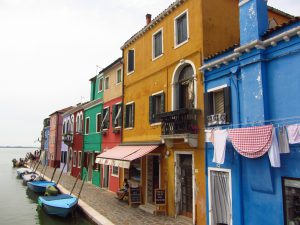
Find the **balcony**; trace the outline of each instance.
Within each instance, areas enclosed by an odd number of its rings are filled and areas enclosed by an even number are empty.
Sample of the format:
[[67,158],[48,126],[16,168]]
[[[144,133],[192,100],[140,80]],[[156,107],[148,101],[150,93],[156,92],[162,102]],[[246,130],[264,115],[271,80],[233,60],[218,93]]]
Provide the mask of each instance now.
[[62,139],[65,144],[69,146],[73,144],[73,134],[69,133],[65,134],[64,133]]
[[162,134],[161,136],[162,142],[166,144],[171,147],[174,139],[184,139],[184,142],[189,144],[192,147],[197,147],[198,145],[199,120],[199,117],[201,110],[195,109],[180,109],[170,112],[162,113],[158,115],[158,116],[161,121]]

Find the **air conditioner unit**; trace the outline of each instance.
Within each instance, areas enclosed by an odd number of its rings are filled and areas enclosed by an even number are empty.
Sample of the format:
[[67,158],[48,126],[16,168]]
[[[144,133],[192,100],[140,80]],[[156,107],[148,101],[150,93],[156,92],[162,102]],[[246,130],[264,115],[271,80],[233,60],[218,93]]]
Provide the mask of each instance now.
[[223,125],[227,124],[226,123],[226,114],[224,113],[220,114],[216,114],[207,116],[208,126]]

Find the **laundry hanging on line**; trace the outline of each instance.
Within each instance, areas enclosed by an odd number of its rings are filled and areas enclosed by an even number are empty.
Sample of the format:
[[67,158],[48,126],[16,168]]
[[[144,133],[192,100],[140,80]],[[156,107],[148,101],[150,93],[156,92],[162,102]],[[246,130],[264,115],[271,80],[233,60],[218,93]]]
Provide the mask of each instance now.
[[270,148],[272,140],[272,136],[273,126],[271,125],[267,125],[265,126],[261,126],[242,128],[233,129],[229,130],[229,137],[231,140],[233,147],[242,155],[248,158],[256,158],[260,157],[266,153]]
[[287,132],[290,145],[291,144],[295,144],[300,143],[300,124],[296,124],[292,125],[289,125],[285,128],[287,128]]
[[214,130],[212,131],[211,140],[214,146],[214,151],[213,162],[217,163],[218,164],[223,164],[225,159],[226,142],[228,135],[228,131],[226,130]]

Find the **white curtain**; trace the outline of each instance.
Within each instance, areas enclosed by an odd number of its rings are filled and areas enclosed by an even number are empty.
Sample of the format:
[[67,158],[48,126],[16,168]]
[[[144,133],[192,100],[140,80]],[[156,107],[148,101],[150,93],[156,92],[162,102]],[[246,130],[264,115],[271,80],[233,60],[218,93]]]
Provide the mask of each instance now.
[[212,171],[210,172],[211,198],[211,215],[212,213],[211,220],[211,224],[214,225],[230,225],[231,219],[231,195],[229,187],[229,173],[227,172],[216,171]]

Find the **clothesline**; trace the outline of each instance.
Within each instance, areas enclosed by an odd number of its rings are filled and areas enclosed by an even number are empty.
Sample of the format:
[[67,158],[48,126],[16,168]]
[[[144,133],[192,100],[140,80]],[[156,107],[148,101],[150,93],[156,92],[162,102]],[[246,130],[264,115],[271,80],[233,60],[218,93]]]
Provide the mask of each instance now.
[[211,126],[213,127],[200,128],[200,129],[207,130],[215,128],[227,128],[225,129],[235,128],[256,126],[266,125],[271,124],[275,127],[294,124],[299,123],[300,125],[300,116],[297,116],[293,117],[287,117],[278,119],[266,120],[252,122],[233,124]]

